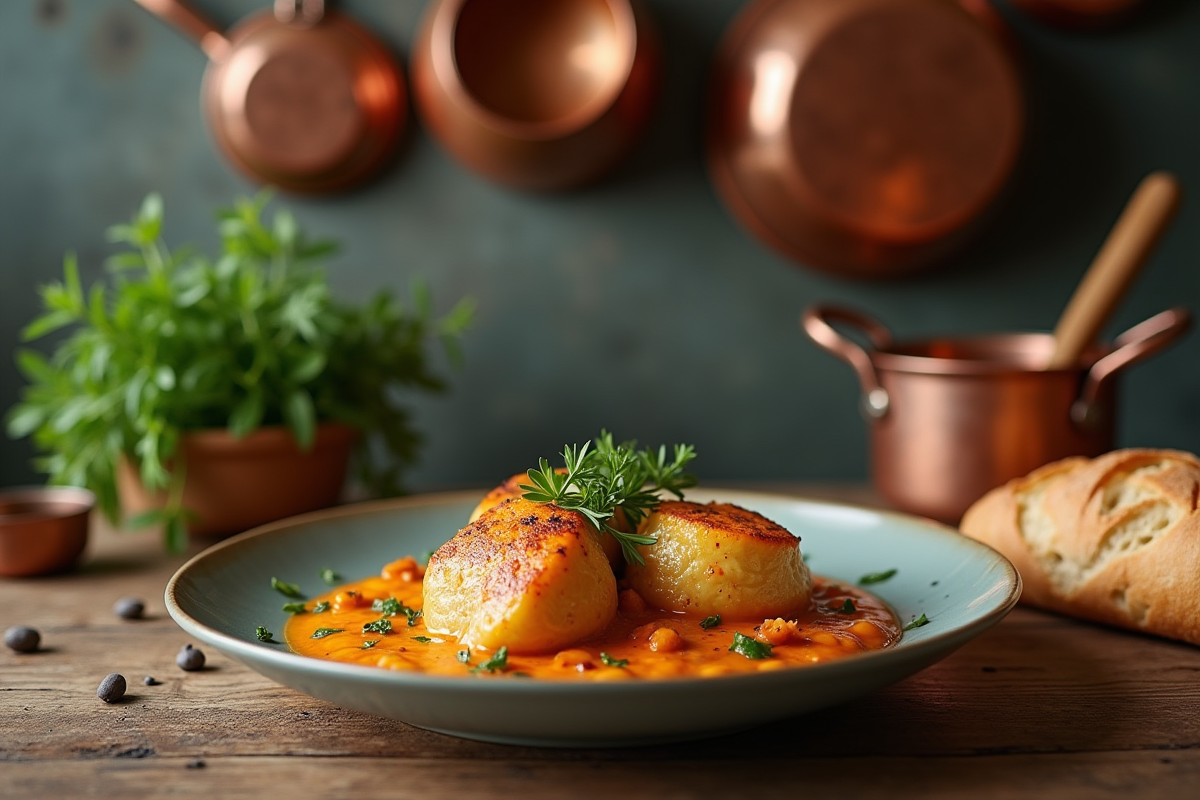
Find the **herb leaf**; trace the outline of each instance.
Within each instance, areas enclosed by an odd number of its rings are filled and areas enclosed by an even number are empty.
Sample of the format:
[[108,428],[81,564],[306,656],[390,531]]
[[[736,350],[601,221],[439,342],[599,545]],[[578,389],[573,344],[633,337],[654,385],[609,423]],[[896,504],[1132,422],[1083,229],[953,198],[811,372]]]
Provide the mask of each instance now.
[[376,621],[364,624],[362,629],[364,633],[371,632],[385,634],[392,632],[392,623],[390,619],[386,618],[382,618]]
[[372,610],[377,611],[388,617],[392,617],[402,613],[406,617],[408,626],[411,627],[415,626],[416,620],[422,616],[422,612],[407,606],[394,598],[377,599],[372,602]]
[[297,584],[281,581],[272,576],[271,581],[272,588],[284,595],[291,598],[300,599],[305,598]]
[[428,643],[432,642],[432,638],[425,636],[415,636],[411,637],[416,641],[423,643]]
[[772,646],[745,635],[739,632],[735,632],[729,651],[738,653],[749,659],[755,660],[768,658],[772,656]]
[[601,663],[606,666],[613,667],[622,668],[626,667],[629,663],[627,659],[614,659],[605,652],[601,652],[600,657]]
[[327,568],[320,571],[320,577],[322,581],[331,586],[335,586],[342,581],[341,576],[332,569]]
[[929,624],[929,620],[923,612],[921,615],[913,620],[903,628],[903,631],[909,631],[923,626]]
[[507,646],[501,646],[490,658],[471,670],[471,672],[476,673],[485,671],[492,673],[505,669],[507,665]]
[[263,626],[256,626],[256,638],[261,642],[278,644],[277,640],[274,640],[272,632]]
[[609,533],[620,543],[625,560],[630,563],[645,564],[636,545],[654,545],[657,539],[617,529],[611,523],[619,508],[630,530],[636,531],[640,522],[657,507],[664,491],[683,500],[683,491],[697,484],[695,476],[685,471],[685,467],[696,457],[691,445],[675,445],[672,458],[668,458],[666,448],[638,450],[635,440],[615,445],[611,433],[603,429],[592,450],[591,443],[565,446],[562,455],[565,470],[561,473],[552,467],[546,459],[539,459],[539,467],[528,471],[529,484],[522,484],[523,497],[534,502],[553,503],[564,509],[581,512],[599,531]]
[[320,601],[312,608],[312,613],[324,613],[330,609],[331,605],[328,601]]
[[702,629],[708,630],[721,624],[721,615],[714,615],[704,618],[699,624]]
[[374,640],[364,640],[360,649],[369,649],[374,647],[381,640],[378,639]]
[[456,657],[459,662],[465,664],[469,664],[471,656],[471,652],[469,648],[465,648],[458,651],[457,650]]
[[851,598],[846,598],[843,604],[837,610],[838,613],[845,614],[853,614],[857,610]]
[[335,633],[344,632],[344,629],[328,628],[323,627],[316,630],[311,637],[313,639],[318,639],[323,638]]
[[282,611],[292,614],[299,614],[307,612],[306,604],[303,602],[293,602],[291,603],[287,603],[282,606]]
[[871,573],[864,575],[859,579],[858,584],[865,586],[883,582],[888,580],[897,574],[898,570],[894,568],[881,572],[875,573]]

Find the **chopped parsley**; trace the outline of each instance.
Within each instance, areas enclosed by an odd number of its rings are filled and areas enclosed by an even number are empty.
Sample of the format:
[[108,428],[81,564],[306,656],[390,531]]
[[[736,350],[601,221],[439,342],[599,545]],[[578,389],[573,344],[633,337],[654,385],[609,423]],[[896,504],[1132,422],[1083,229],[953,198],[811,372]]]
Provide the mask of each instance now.
[[738,653],[749,659],[755,660],[768,658],[772,656],[772,646],[745,635],[739,632],[735,632],[729,651]]
[[422,616],[422,612],[407,606],[393,597],[382,599],[377,599],[372,602],[372,610],[377,611],[387,617],[393,617],[398,614],[402,614],[406,617],[408,626],[411,627],[415,626],[416,620]]
[[456,657],[459,662],[465,664],[469,664],[471,656],[470,648],[465,648],[457,651]]
[[422,636],[416,636],[411,638],[415,639],[413,640],[423,643],[429,643],[433,641],[430,637]]
[[321,601],[316,604],[312,610],[312,613],[323,613],[329,610],[331,606],[328,601]]
[[390,619],[382,618],[376,621],[363,624],[363,633],[371,632],[374,633],[386,634],[392,632],[392,623]]
[[622,668],[626,667],[629,664],[628,659],[614,659],[605,652],[601,652],[600,657],[601,662],[604,666]]
[[335,633],[344,632],[344,629],[328,628],[318,628],[311,636],[312,639],[320,639]]
[[871,573],[864,575],[859,579],[858,584],[864,586],[884,582],[888,580],[897,574],[898,570],[894,568],[881,572],[875,573]]
[[263,626],[256,626],[256,636],[259,641],[267,643],[280,643],[273,639],[273,633]]
[[501,646],[492,657],[472,669],[471,672],[476,673],[486,671],[490,673],[504,670],[507,665],[507,646]]
[[373,640],[364,640],[360,649],[369,649],[374,647],[381,640],[377,639]]
[[282,606],[282,611],[292,614],[298,614],[305,613],[307,610],[306,606],[304,602],[294,602],[290,603],[287,603]]
[[335,586],[343,580],[340,575],[333,570],[328,568],[320,570],[320,577],[322,581],[331,586]]
[[857,610],[851,598],[846,598],[842,606],[836,609],[838,613],[847,614],[853,614]]
[[921,615],[913,620],[902,629],[905,631],[909,631],[923,626],[929,624],[929,620],[923,612]]
[[297,584],[281,581],[274,577],[271,577],[271,587],[285,596],[296,599],[303,599],[304,596]]
[[699,623],[701,628],[706,630],[721,624],[721,615],[713,615],[706,618]]

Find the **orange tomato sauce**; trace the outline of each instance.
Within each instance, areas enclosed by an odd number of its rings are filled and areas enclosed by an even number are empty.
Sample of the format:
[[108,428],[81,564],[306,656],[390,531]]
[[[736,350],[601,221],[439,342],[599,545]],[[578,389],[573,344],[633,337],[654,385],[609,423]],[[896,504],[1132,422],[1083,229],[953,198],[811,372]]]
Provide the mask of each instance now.
[[[616,618],[603,634],[556,653],[508,655],[503,669],[480,669],[495,653],[482,648],[469,649],[448,636],[429,633],[419,615],[398,613],[388,618],[372,608],[373,602],[392,598],[415,612],[422,606],[421,568],[409,557],[385,566],[382,575],[347,584],[307,602],[307,612],[293,615],[285,625],[285,641],[295,653],[322,659],[444,676],[504,676],[559,680],[601,681],[714,676],[750,673],[810,665],[885,647],[900,639],[901,628],[893,613],[878,597],[855,587],[815,576],[812,606],[793,620],[724,620],[708,628],[701,627],[702,617],[639,607],[638,599],[623,596]],[[754,659],[730,650],[736,632],[771,646],[769,657]],[[364,625],[377,624],[382,617],[392,623],[390,632],[364,632]],[[338,631],[313,639],[321,628]],[[325,602],[329,608],[317,614],[312,610]]]

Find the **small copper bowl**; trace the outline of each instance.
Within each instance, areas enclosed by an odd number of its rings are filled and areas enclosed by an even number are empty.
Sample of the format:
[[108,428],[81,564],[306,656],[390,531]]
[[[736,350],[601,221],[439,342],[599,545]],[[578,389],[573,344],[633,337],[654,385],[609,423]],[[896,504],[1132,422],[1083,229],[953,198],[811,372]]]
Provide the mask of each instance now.
[[96,503],[95,495],[85,489],[70,487],[22,487],[0,491],[0,576],[9,577],[42,575],[60,572],[72,568],[87,543],[89,515]]
[[572,188],[602,176],[627,153],[650,119],[658,78],[660,54],[647,17],[638,0],[433,0],[414,44],[411,68],[414,102],[425,127],[453,157],[470,169],[494,181],[522,189],[549,190]]

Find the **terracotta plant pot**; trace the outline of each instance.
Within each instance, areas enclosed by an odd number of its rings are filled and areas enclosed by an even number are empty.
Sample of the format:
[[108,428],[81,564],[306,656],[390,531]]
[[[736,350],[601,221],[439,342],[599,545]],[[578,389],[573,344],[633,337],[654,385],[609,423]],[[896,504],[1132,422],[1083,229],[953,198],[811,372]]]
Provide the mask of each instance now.
[[[268,522],[333,505],[339,497],[346,475],[349,458],[358,434],[353,428],[329,422],[318,427],[313,448],[302,452],[288,429],[281,427],[262,428],[239,440],[224,430],[205,430],[187,433],[181,439],[180,452],[186,471],[183,505],[198,516],[189,523],[189,533],[204,536],[231,535]],[[118,467],[118,489],[124,513],[129,517],[162,506],[166,500],[164,492],[148,493],[142,485],[135,467],[125,460]]]

